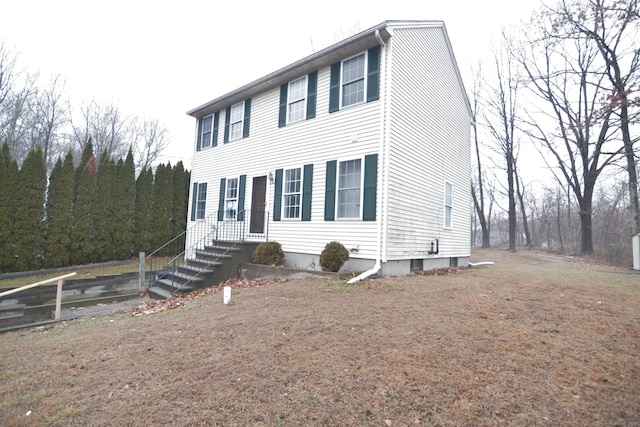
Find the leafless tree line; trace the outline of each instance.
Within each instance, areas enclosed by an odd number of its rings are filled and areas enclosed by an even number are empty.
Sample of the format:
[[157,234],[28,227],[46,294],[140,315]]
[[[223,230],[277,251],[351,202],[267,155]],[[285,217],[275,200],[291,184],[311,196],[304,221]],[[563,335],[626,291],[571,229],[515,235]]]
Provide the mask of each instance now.
[[104,104],[92,99],[84,102],[80,105],[72,105],[66,95],[66,82],[62,76],[54,76],[46,83],[41,82],[39,74],[32,74],[20,67],[17,54],[0,42],[0,143],[8,142],[13,157],[20,163],[30,150],[38,146],[42,147],[47,167],[50,171],[58,156],[64,156],[70,150],[78,160],[87,141],[91,136],[95,152],[100,154],[106,151],[116,158],[124,158],[130,146],[133,151],[137,170],[150,167],[169,143],[167,128],[154,118],[127,115],[113,102]]
[[[472,186],[475,208],[474,241],[485,246],[499,242],[514,251],[517,245],[533,246],[586,255],[594,253],[609,257],[613,253],[622,254],[631,245],[631,235],[640,231],[638,208],[638,138],[637,125],[640,114],[640,27],[639,0],[561,0],[554,6],[547,6],[535,13],[527,23],[503,32],[501,41],[493,54],[494,62],[476,70],[471,96],[474,118],[477,167]],[[554,181],[534,190],[532,183],[524,181],[520,165],[532,159],[520,157],[524,147],[534,147],[551,172]]]

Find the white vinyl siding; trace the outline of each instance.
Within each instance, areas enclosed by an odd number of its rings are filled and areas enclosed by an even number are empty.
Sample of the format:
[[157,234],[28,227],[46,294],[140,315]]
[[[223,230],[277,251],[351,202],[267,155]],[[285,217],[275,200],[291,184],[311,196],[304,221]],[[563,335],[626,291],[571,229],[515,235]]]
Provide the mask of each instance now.
[[[388,196],[387,259],[427,258],[431,242],[439,241],[439,254],[434,257],[469,256],[470,229],[469,225],[470,209],[470,121],[463,94],[449,52],[443,29],[434,28],[404,29],[393,32],[391,64],[392,79],[390,137],[390,165]],[[455,190],[451,208],[451,228],[445,228],[445,213],[443,197],[443,184],[446,180]]]

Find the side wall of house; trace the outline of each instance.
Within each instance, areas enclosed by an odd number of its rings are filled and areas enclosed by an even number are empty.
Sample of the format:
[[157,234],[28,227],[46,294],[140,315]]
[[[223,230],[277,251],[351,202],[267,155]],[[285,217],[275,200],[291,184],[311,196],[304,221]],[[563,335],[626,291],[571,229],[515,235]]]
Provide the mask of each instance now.
[[[448,47],[443,28],[431,27],[415,29],[396,29],[391,38],[391,93],[389,98],[391,124],[389,137],[390,165],[388,197],[388,223],[385,231],[387,260],[465,257],[470,256],[470,121],[464,95]],[[445,227],[445,183],[450,183],[452,190],[452,227]],[[439,255],[428,255],[434,243],[439,242]]]
[[[250,137],[223,143],[225,111],[220,111],[220,123],[217,146],[194,152],[191,178],[193,183],[207,182],[206,216],[216,212],[219,205],[220,179],[246,175],[245,209],[251,209],[251,201],[253,177],[275,175],[278,169],[302,168],[306,165],[313,164],[313,173],[310,221],[280,219],[273,221],[274,195],[274,183],[267,179],[268,240],[280,242],[285,252],[292,254],[287,260],[286,265],[294,267],[307,267],[311,261],[319,268],[319,254],[327,243],[334,240],[339,241],[349,248],[357,246],[359,252],[352,254],[353,258],[376,259],[377,221],[343,220],[325,221],[324,209],[325,203],[326,163],[333,160],[341,161],[359,158],[363,160],[365,155],[377,153],[379,148],[379,129],[380,101],[374,101],[353,106],[329,114],[330,66],[318,70],[316,117],[278,128],[278,117],[280,88],[275,88],[251,99]],[[190,203],[188,219],[191,219],[192,202]]]

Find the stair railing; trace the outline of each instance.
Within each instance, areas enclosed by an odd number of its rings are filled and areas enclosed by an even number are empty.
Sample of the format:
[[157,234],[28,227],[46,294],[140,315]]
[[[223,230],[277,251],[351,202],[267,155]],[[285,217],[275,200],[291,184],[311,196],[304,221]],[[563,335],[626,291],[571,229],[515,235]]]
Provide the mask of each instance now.
[[[211,244],[215,241],[223,241],[233,243],[223,253],[200,268],[194,278],[198,277],[230,251],[246,239],[267,239],[268,233],[268,213],[264,211],[258,211],[252,212],[248,210],[237,211],[233,210],[217,211],[198,222],[150,254],[144,266],[149,266],[147,276],[149,280],[148,287],[152,286],[159,280],[163,278],[170,278],[171,282],[170,290],[172,294],[190,283],[193,279],[180,283],[176,282],[174,276],[180,267],[187,264],[188,260],[195,258],[197,250],[203,250],[207,244]],[[264,216],[263,233],[247,233],[247,214]]]

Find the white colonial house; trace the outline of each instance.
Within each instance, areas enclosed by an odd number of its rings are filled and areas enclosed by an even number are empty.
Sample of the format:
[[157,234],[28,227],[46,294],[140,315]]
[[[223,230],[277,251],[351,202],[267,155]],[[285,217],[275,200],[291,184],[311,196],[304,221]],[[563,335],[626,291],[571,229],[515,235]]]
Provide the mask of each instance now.
[[[286,255],[285,266],[319,270],[319,255],[327,243],[338,240],[352,253],[344,270],[376,272],[385,276],[406,274],[413,270],[468,265],[470,253],[470,144],[471,110],[443,21],[386,21],[189,111],[196,121],[188,229],[202,221],[210,221],[218,239],[236,239],[280,242]],[[243,230],[234,236],[224,236],[228,230]]]

